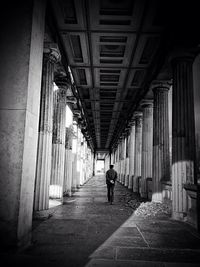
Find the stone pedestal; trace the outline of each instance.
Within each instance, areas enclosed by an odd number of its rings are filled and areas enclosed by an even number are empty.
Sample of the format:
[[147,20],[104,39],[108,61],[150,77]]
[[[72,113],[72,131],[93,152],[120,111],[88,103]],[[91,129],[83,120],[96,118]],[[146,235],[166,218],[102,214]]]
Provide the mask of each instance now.
[[51,163],[52,141],[52,135],[53,113],[53,92],[54,70],[54,66],[56,62],[60,60],[60,55],[58,49],[55,48],[55,44],[54,46],[45,47],[44,51],[43,62],[43,66],[42,85],[41,94],[40,117],[39,125],[38,148],[37,157],[36,178],[35,189],[34,210],[37,211],[44,210],[49,208],[49,190],[51,170]]
[[139,187],[138,180],[141,175],[141,163],[142,145],[142,112],[136,112],[134,113],[135,123],[135,152],[134,169],[133,186],[133,192],[139,193]]
[[66,100],[67,84],[65,81],[61,81],[57,80],[58,90],[54,91],[54,105],[53,124],[53,128],[52,151],[52,166],[51,170],[50,193],[50,198],[54,198],[61,199],[62,201],[63,195],[63,187],[64,173],[65,151],[65,134],[66,112]]
[[133,189],[133,183],[134,167],[135,151],[135,120],[131,120],[133,121],[130,123],[131,129],[130,134],[129,153],[130,151],[129,160],[129,182],[128,187],[129,189]]
[[141,174],[141,197],[146,198],[147,198],[147,178],[152,178],[152,163],[153,143],[153,101],[151,100],[146,100],[142,101],[141,105],[143,112],[143,118],[142,139],[142,145]]
[[156,82],[153,86],[154,98],[153,121],[153,171],[152,176],[153,174],[152,181],[152,201],[159,202],[163,202],[162,189],[162,182],[170,181],[170,170],[169,147],[169,130],[168,107],[168,95],[169,85],[168,83]]
[[180,57],[174,58],[172,62],[173,72],[173,89],[172,102],[173,106],[172,119],[172,179],[173,213],[173,218],[178,219],[183,219],[185,211],[187,213],[187,195],[185,190],[183,187],[184,184],[193,184],[196,182],[194,176],[195,148],[195,139],[194,116],[193,82],[193,77],[192,66],[194,57],[191,55],[181,55]]

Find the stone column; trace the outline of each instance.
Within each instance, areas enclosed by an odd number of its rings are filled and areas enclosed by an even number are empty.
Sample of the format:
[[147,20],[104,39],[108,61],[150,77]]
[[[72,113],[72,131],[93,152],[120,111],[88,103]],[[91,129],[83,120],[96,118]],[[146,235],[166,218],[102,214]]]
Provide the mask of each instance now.
[[83,162],[83,179],[82,177],[83,181],[83,185],[87,180],[87,172],[89,173],[89,169],[87,170],[86,165],[87,149],[87,145],[85,137],[83,135],[83,146],[82,144],[83,150],[83,160],[82,158]]
[[73,133],[74,133],[72,141],[72,192],[75,192],[77,188],[77,150],[78,130],[78,126],[76,120],[74,120],[73,123]]
[[130,151],[129,146],[130,142],[129,129],[127,129],[126,136],[126,146],[125,161],[125,184],[123,184],[127,187],[128,187],[129,181],[129,149]]
[[159,202],[163,202],[162,189],[162,182],[170,181],[170,170],[169,147],[169,131],[168,108],[168,96],[169,84],[166,82],[156,82],[153,86],[154,99],[153,120],[153,159],[152,182],[152,201]]
[[138,179],[141,175],[141,162],[142,144],[142,112],[136,112],[134,113],[135,121],[135,154],[134,169],[133,186],[133,192],[135,192],[139,193],[139,188]]
[[40,118],[39,125],[38,146],[37,157],[36,174],[35,193],[34,206],[34,210],[37,211],[44,210],[49,208],[49,190],[51,170],[51,163],[52,141],[52,134],[53,112],[53,92],[54,70],[54,64],[60,60],[60,54],[57,48],[56,50],[56,44],[48,47],[46,46],[44,50],[43,63],[42,86],[41,91]]
[[129,183],[128,187],[129,189],[133,189],[133,184],[134,168],[135,151],[135,120],[132,120],[130,123],[131,128],[130,137],[130,145],[129,143],[130,148],[129,163]]
[[172,63],[173,71],[172,112],[172,188],[173,218],[178,219],[183,219],[184,214],[187,210],[187,199],[186,192],[184,188],[184,184],[192,184],[196,183],[195,178],[194,172],[195,152],[195,138],[194,115],[193,83],[193,73],[192,66],[194,58],[191,54],[184,55],[180,55],[173,59]]
[[119,141],[117,144],[117,153],[116,157],[117,163],[117,167],[118,179],[119,181]]
[[77,132],[77,156],[76,154],[77,158],[77,173],[76,188],[79,188],[81,183],[81,166],[82,168],[81,163],[81,131],[79,126],[78,125]]
[[126,138],[125,134],[123,134],[122,145],[122,158],[123,156],[122,161],[122,183],[124,186],[125,182],[125,173],[126,169],[125,171],[126,163]]
[[96,158],[96,154],[95,156],[96,152],[93,150],[91,154],[92,166],[92,176],[96,175],[95,174],[95,166],[96,162],[95,164]]
[[143,118],[142,139],[142,149],[141,170],[141,197],[146,198],[148,194],[147,193],[147,178],[152,178],[152,163],[153,143],[153,101],[151,100],[143,100],[141,104],[142,109],[143,113]]
[[54,91],[54,104],[53,123],[53,127],[52,150],[52,163],[51,170],[50,193],[51,198],[63,199],[63,189],[64,173],[65,151],[65,133],[66,127],[65,128],[66,119],[66,96],[68,85],[67,81],[63,78],[57,78],[56,83],[58,87],[58,90]]
[[65,180],[64,178],[65,183],[64,192],[66,196],[71,196],[72,192],[71,193],[72,185],[72,136],[73,134],[72,127],[67,127],[66,130],[65,147],[65,169],[64,174]]
[[122,138],[120,138],[119,145],[119,181],[121,184],[122,180]]

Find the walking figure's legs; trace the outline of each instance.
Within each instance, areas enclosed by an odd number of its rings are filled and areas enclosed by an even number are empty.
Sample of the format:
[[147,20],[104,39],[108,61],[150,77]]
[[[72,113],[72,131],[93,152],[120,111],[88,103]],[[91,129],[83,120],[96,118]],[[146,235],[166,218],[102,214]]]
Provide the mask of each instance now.
[[114,200],[114,185],[112,185],[110,189],[110,194],[111,192],[110,197],[110,198],[111,204],[112,204]]
[[110,187],[107,183],[107,194],[108,202],[110,202]]

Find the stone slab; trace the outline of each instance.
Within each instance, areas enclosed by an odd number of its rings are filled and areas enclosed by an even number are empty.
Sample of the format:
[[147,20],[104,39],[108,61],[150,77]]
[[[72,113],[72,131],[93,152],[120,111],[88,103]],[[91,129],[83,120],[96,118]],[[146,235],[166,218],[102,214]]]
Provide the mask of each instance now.
[[117,248],[117,259],[122,260],[137,260],[150,261],[171,262],[175,262],[196,263],[200,263],[200,251],[188,250],[168,249],[163,249],[137,248]]

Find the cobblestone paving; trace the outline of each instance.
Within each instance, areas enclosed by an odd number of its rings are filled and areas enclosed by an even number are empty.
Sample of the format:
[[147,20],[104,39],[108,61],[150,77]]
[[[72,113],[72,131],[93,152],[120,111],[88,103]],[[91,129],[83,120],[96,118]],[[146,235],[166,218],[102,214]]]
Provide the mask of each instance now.
[[[160,266],[165,267],[172,266],[199,266],[200,262],[200,240],[199,236],[194,229],[183,223],[170,220],[168,212],[162,216],[142,216],[138,213],[134,214],[134,208],[144,212],[144,208],[151,204],[140,203],[143,201],[119,183],[116,184],[114,205],[110,205],[107,201],[106,196],[106,188],[104,176],[96,176],[90,180],[73,195],[73,197],[64,199],[64,205],[61,205],[49,211],[50,216],[46,216],[47,220],[41,215],[42,220],[38,220],[34,221],[33,239],[33,245],[28,249],[18,254],[12,262],[21,266],[46,266],[89,267],[96,266],[100,267],[147,266]],[[137,208],[141,205],[142,208]]]

